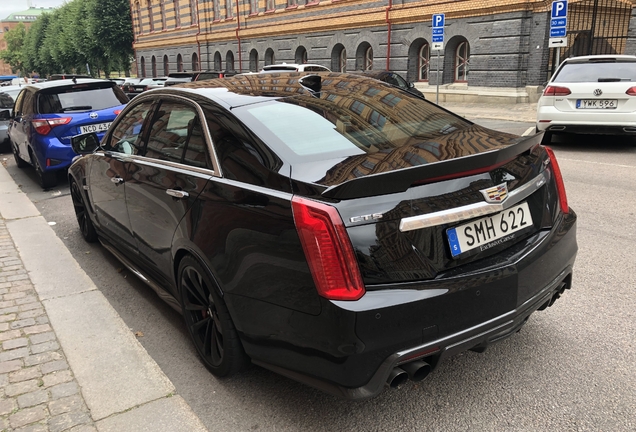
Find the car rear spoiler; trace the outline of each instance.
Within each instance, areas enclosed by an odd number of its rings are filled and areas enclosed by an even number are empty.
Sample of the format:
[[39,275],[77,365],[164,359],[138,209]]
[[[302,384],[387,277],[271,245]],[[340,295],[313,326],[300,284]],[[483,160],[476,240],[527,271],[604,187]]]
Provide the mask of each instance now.
[[324,190],[321,195],[325,197],[340,200],[361,198],[370,196],[404,192],[412,185],[430,183],[489,171],[507,163],[537,145],[541,144],[543,137],[543,132],[529,137],[524,137],[514,144],[504,148],[472,155],[399,170],[375,174],[347,181]]

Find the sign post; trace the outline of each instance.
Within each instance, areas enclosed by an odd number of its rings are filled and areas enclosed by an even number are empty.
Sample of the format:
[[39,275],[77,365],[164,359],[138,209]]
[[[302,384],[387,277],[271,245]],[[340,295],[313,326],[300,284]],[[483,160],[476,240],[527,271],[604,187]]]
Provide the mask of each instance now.
[[445,14],[432,14],[432,49],[437,52],[437,61],[436,84],[436,104],[439,104],[440,61],[440,51],[443,50],[444,44],[444,38]]
[[556,0],[552,2],[550,25],[550,31],[549,48],[557,48],[557,63],[560,63],[560,47],[567,47],[568,43],[567,38],[567,13],[568,5],[567,0]]

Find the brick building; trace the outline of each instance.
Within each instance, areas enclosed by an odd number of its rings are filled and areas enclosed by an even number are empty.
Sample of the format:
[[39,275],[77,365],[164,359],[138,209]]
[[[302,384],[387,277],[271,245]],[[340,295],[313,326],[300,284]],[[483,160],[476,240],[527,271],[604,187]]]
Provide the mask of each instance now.
[[[4,36],[6,32],[16,27],[20,22],[24,24],[27,29],[42,13],[51,12],[54,8],[37,8],[31,7],[25,11],[13,13],[4,19],[0,20],[0,51],[6,50],[7,46]],[[11,67],[0,60],[0,75],[13,75]]]
[[[488,97],[507,102],[532,100],[539,86],[546,81],[554,64],[558,63],[556,49],[548,47],[551,1],[525,0],[462,0],[438,3],[412,0],[131,0],[136,56],[139,76],[160,76],[177,71],[199,69],[256,71],[266,64],[308,62],[321,64],[335,71],[367,69],[390,69],[401,73],[425,92],[436,91],[438,63],[442,100],[469,100],[476,97]],[[636,54],[636,20],[632,0],[570,0],[568,16],[568,47],[560,50],[561,57],[588,54]],[[431,15],[446,13],[445,48],[440,53],[431,50]]]

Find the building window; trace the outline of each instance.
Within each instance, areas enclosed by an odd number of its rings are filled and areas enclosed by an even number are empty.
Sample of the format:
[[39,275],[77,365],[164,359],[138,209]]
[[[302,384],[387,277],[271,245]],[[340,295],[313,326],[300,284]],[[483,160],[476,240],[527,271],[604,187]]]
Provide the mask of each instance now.
[[221,19],[220,8],[220,1],[222,0],[213,0],[213,19],[214,21],[218,21]]
[[383,103],[391,107],[393,107],[397,105],[402,99],[396,95],[390,93],[386,95],[381,99]]
[[297,0],[287,0],[287,5],[288,9],[290,7],[296,7],[297,5]]
[[222,69],[222,58],[220,52],[217,51],[214,55],[214,67],[216,71],[221,71]]
[[226,55],[226,70],[229,71],[233,71],[235,70],[234,65],[234,56],[232,51],[228,51]]
[[226,18],[233,18],[234,14],[233,16],[234,9],[232,0],[226,0]]
[[154,23],[153,8],[151,3],[150,0],[148,2],[148,10],[149,18],[150,32],[153,32],[154,30]]
[[270,65],[275,63],[275,57],[273,49],[269,48],[268,48],[265,53],[265,57],[264,62],[265,65]]
[[271,11],[275,10],[275,0],[266,0],[266,11]]
[[250,0],[250,14],[256,14],[259,12],[258,9],[258,0]]
[[162,0],[159,2],[161,18],[161,22],[162,30],[165,30],[166,28],[166,20],[165,7],[164,0]]
[[169,73],[169,60],[167,55],[164,55],[163,60],[163,66],[164,76],[167,76]]
[[338,70],[343,73],[346,72],[347,55],[346,51],[347,50],[343,48],[340,52],[339,59]]
[[467,82],[467,76],[469,68],[469,61],[470,51],[468,41],[460,42],[455,51],[454,76],[455,82]]
[[304,46],[300,46],[296,49],[295,56],[295,62],[299,64],[302,64],[307,63],[308,56],[307,55],[307,51],[305,47]]
[[351,105],[350,108],[353,112],[359,115],[361,115],[366,105],[358,101],[354,101]]
[[199,61],[197,53],[193,53],[192,56],[192,70],[195,71],[196,71],[200,70]]
[[183,61],[182,56],[183,55],[179,54],[177,56],[177,71],[179,72],[183,72]]
[[142,56],[140,60],[140,65],[141,71],[140,71],[142,79],[146,77],[146,73],[145,58]]
[[380,130],[383,128],[386,122],[386,117],[374,110],[375,111],[372,111],[369,119],[369,123],[373,126]]
[[419,49],[418,62],[418,80],[422,80],[427,81],[429,80],[429,73],[430,51],[430,47],[428,43],[426,43]]
[[141,34],[143,29],[142,26],[141,8],[140,3],[136,3],[136,10],[137,26],[138,24],[137,30],[137,34]]
[[252,49],[250,52],[250,65],[249,67],[251,72],[257,72],[258,70],[258,53],[256,49]]
[[176,27],[181,27],[180,7],[180,0],[174,0],[175,18],[176,23]]
[[154,55],[153,55],[151,59],[152,76],[153,78],[157,76],[157,68],[156,59]]
[[365,53],[364,62],[364,70],[372,70],[373,64],[373,50],[370,46],[366,49]]
[[194,24],[192,25],[197,24],[197,0],[191,0],[190,6],[191,8],[191,23]]

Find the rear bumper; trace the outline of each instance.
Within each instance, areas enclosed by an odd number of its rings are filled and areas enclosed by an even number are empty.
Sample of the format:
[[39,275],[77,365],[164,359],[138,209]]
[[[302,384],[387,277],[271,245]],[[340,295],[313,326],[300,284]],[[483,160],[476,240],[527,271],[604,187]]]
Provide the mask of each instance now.
[[[281,334],[268,322],[261,322],[260,328],[239,328],[244,347],[254,363],[278,373],[335,395],[349,399],[367,399],[381,392],[394,368],[412,361],[423,360],[435,368],[443,359],[469,349],[481,350],[490,344],[515,333],[534,311],[549,306],[566,288],[570,288],[572,269],[577,252],[576,235],[576,215],[572,212],[559,220],[550,232],[537,233],[536,238],[512,252],[505,263],[449,278],[401,285],[368,292],[357,302],[323,302],[322,311],[317,317],[279,309],[270,315],[294,327]],[[265,304],[250,305],[231,295],[226,295],[233,314],[239,309],[265,315]]]
[[553,106],[545,105],[547,106],[539,106],[537,112],[537,121],[536,126],[538,131],[546,131],[567,133],[588,134],[609,134],[613,135],[620,134],[636,134],[636,113],[614,112],[610,110],[559,111]]

